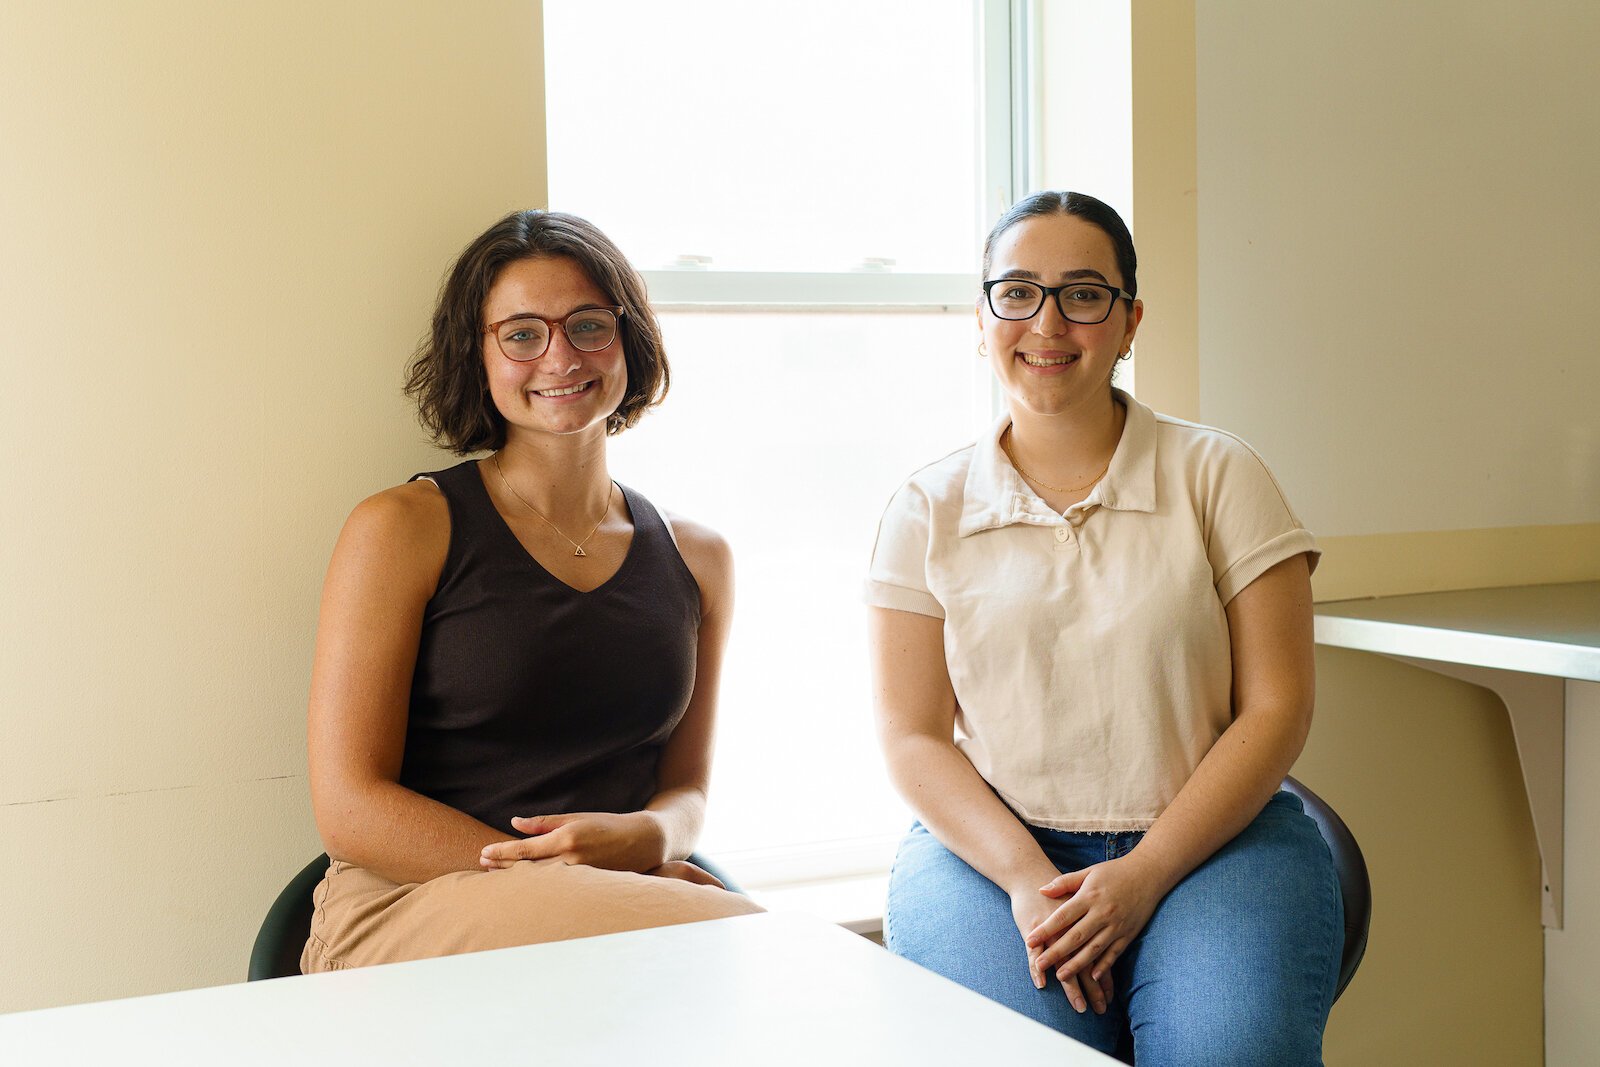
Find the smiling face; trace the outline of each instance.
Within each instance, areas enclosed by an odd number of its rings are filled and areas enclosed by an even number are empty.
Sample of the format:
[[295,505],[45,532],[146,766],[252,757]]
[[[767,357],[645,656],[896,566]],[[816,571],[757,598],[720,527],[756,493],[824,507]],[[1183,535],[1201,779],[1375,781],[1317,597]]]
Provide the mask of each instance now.
[[[482,356],[491,397],[507,424],[507,440],[526,433],[573,434],[588,432],[604,435],[607,417],[618,408],[626,394],[628,378],[621,332],[609,347],[597,352],[584,352],[574,348],[563,329],[556,328],[543,355],[523,363],[505,357],[493,334],[482,334]],[[500,270],[480,312],[485,325],[526,313],[557,321],[582,308],[614,307],[616,302],[600,289],[577,262],[569,258],[545,256],[515,260]]]
[[[1046,416],[1069,414],[1108,401],[1111,375],[1119,355],[1129,349],[1142,314],[1142,302],[1117,300],[1106,321],[1091,326],[1067,321],[1053,297],[1030,319],[1014,321],[996,317],[986,300],[980,297],[977,309],[985,347],[1015,418],[1025,412]],[[994,244],[987,279],[1018,278],[1053,287],[1072,281],[1094,282],[1121,288],[1124,284],[1110,237],[1096,225],[1074,215],[1056,214],[1025,218],[1003,233]]]

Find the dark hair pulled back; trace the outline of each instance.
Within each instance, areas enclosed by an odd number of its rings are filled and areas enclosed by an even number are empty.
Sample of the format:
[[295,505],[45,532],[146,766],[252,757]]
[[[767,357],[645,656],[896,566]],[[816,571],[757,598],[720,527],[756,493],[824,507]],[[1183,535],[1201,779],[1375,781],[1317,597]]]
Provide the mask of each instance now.
[[1119,214],[1104,202],[1090,195],[1068,191],[1042,191],[1031,195],[1012,205],[995,224],[984,244],[982,267],[983,277],[989,278],[994,246],[1005,232],[1024,220],[1035,217],[1063,214],[1081,218],[1102,230],[1111,242],[1122,279],[1121,287],[1130,294],[1137,295],[1137,258],[1131,234]]

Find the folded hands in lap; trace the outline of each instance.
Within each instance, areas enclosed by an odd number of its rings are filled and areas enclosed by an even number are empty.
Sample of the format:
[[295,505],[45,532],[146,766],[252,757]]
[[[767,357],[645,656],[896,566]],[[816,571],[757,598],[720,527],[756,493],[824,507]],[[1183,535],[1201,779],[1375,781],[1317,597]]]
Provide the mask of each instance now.
[[[1072,982],[1078,981],[1091,990],[1102,986],[1109,1001],[1111,967],[1148,923],[1164,893],[1159,880],[1146,870],[1130,855],[1057,876],[1040,889],[1047,915],[1023,935],[1038,973],[1054,972],[1072,997]],[[1061,904],[1052,906],[1053,900],[1065,898]]]
[[[1076,1011],[1082,1012],[1091,1007],[1098,1014],[1103,1014],[1113,995],[1114,989],[1110,972],[1107,967],[1099,981],[1091,981],[1087,975],[1070,975],[1060,980],[1064,993]],[[1011,900],[1014,920],[1022,936],[1026,939],[1050,917],[1056,906],[1052,900],[1038,892],[1024,891],[1012,895]],[[1030,977],[1037,988],[1044,989],[1048,970],[1038,964],[1045,942],[1038,945],[1026,944]]]
[[506,867],[520,860],[559,859],[568,864],[643,872],[659,865],[665,860],[665,839],[654,817],[642,812],[612,813],[581,812],[577,813],[513,818],[512,829],[529,836],[488,845],[481,850],[480,862],[485,868]]
[[721,887],[719,880],[688,861],[666,859],[666,837],[657,818],[649,812],[609,813],[584,812],[512,819],[513,829],[530,836],[487,845],[481,851],[479,864],[486,870],[506,868],[522,860],[558,859],[569,865],[582,865],[674,878]]

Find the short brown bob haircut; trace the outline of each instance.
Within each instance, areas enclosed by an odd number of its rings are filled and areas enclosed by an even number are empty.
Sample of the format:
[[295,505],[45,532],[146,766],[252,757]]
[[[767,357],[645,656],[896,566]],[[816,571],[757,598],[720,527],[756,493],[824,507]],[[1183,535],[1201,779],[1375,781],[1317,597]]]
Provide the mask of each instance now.
[[459,256],[440,292],[429,335],[418,348],[408,369],[405,392],[418,403],[418,419],[437,444],[461,455],[504,447],[507,427],[489,392],[484,364],[482,308],[496,279],[507,264],[527,258],[564,257],[576,262],[614,305],[621,305],[619,340],[623,346],[628,380],[624,400],[607,419],[607,434],[615,434],[635,424],[647,409],[661,402],[669,389],[670,375],[658,323],[647,302],[644,281],[615,244],[590,222],[571,214],[529,209],[507,215],[474,240]]

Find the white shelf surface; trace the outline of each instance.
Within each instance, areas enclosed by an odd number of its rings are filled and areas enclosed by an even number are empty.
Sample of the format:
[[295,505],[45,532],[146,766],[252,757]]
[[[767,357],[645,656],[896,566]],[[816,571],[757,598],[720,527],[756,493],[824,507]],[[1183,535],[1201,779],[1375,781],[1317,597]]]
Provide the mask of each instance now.
[[1318,603],[1315,607],[1315,634],[1318,644],[1406,657],[1579,680],[1600,681],[1600,581],[1457,591]]

